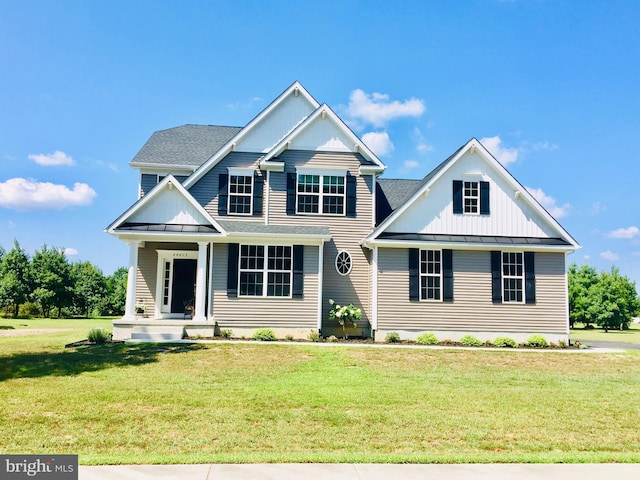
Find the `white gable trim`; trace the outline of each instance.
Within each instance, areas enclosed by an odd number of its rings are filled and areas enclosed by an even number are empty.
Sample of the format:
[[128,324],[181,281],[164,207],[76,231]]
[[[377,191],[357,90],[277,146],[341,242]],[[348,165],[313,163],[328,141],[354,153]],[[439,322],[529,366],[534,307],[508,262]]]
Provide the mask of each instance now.
[[349,139],[353,146],[349,150],[354,153],[360,153],[366,159],[373,162],[376,166],[368,166],[367,169],[377,172],[385,171],[386,167],[378,158],[353,132],[335,113],[328,105],[324,104],[320,106],[299,125],[269,151],[260,161],[261,166],[266,166],[270,165],[270,160],[276,157],[289,148],[292,141],[303,132],[311,126],[314,122],[327,120],[333,122],[336,127]]
[[146,205],[154,201],[154,199],[160,195],[163,190],[175,188],[205,219],[209,223],[224,236],[226,236],[226,232],[216,220],[195,200],[181,183],[170,173],[146,195],[139,200],[127,210],[106,229],[107,233],[116,234],[115,230],[143,208]]
[[296,81],[232,138],[217,152],[200,166],[185,182],[184,186],[188,189],[223,158],[228,154],[235,149],[236,144],[243,138],[258,124],[274,110],[285,101],[288,96],[292,94],[296,96],[301,95],[315,108],[318,108],[319,104],[300,83]]
[[[423,195],[428,195],[430,187],[436,182],[464,155],[476,151],[485,162],[489,163],[515,192],[519,192],[518,196],[528,203],[541,217],[549,225],[565,240],[572,245],[568,249],[579,249],[579,244],[542,206],[491,154],[476,138],[472,138],[450,158],[446,165],[442,168],[419,189],[408,201],[389,216],[369,235],[364,240],[364,245],[370,245],[381,242],[376,238],[384,231],[414,203]],[[473,171],[474,175],[483,173]]]

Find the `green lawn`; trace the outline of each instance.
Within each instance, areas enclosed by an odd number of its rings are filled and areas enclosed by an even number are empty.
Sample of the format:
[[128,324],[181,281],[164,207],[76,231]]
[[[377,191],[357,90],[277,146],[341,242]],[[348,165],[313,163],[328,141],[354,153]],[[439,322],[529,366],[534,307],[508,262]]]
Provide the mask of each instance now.
[[629,330],[610,330],[606,333],[603,329],[597,328],[590,329],[578,328],[571,329],[570,336],[572,340],[602,340],[607,341],[640,344],[640,325],[636,323],[632,323]]
[[135,345],[115,344],[64,349],[63,344],[83,338],[93,325],[107,326],[109,321],[0,321],[0,325],[28,324],[24,332],[36,328],[53,329],[39,335],[0,337],[0,453],[78,453],[82,463],[337,462],[640,462],[640,355],[636,352],[608,354],[558,351],[539,352],[352,347],[293,343],[287,345],[234,343],[182,345]]

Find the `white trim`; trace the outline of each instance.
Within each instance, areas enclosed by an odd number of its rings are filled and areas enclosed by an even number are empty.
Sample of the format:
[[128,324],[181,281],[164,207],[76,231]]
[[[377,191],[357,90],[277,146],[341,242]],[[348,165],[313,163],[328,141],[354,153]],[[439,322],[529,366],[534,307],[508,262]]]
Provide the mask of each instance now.
[[[341,217],[345,217],[347,209],[347,176],[336,175],[332,173],[316,173],[296,172],[296,184],[295,182],[296,198],[295,200],[296,204],[296,215],[330,216]],[[314,195],[318,195],[318,212],[303,212],[299,211],[299,195],[305,195],[309,196]],[[300,175],[309,176],[318,176],[318,193],[308,192],[300,192],[298,188]],[[324,178],[328,177],[343,178],[343,194],[326,193],[323,191],[324,183]],[[343,212],[341,213],[324,213],[324,196],[330,197],[343,198],[342,206]]]
[[329,167],[325,168],[317,167],[303,167],[296,167],[296,172],[299,176],[300,174],[305,175],[331,176],[347,177],[348,169],[344,168],[333,168]]
[[195,321],[206,321],[206,303],[205,298],[206,284],[207,248],[209,244],[208,242],[198,242],[198,250],[196,272],[196,286],[194,298],[194,306],[195,310],[192,319]]
[[[500,250],[500,255],[501,263],[500,261],[501,295],[502,304],[526,304],[526,285],[525,258],[525,252],[521,250],[515,251],[506,251]],[[523,273],[520,276],[516,275],[504,275],[504,253],[508,254],[521,255],[521,261],[520,265]],[[504,280],[506,279],[520,280],[520,286],[522,301],[505,299],[505,289]],[[517,262],[512,265],[518,266]]]
[[[237,216],[248,217],[253,216],[253,205],[255,182],[254,174],[255,170],[249,169],[229,168],[227,184],[227,216]],[[240,177],[250,177],[250,193],[231,193],[231,176]],[[248,213],[231,212],[231,196],[242,197],[248,197],[250,201],[249,204],[250,208]]]
[[569,245],[510,245],[491,243],[476,243],[454,242],[449,243],[421,241],[417,240],[413,241],[403,241],[380,239],[370,240],[366,240],[361,243],[365,247],[371,249],[375,247],[394,248],[437,248],[459,250],[482,251],[492,250],[511,251],[522,251],[526,248],[526,251],[537,252],[559,251],[564,252],[571,252],[580,248]]
[[207,311],[207,320],[208,322],[213,320],[213,311],[214,307],[213,302],[213,269],[214,253],[214,249],[212,244],[210,244],[209,253],[209,263],[208,280]]
[[270,200],[270,170],[267,170],[264,185],[265,190],[264,195],[263,207],[264,217],[264,224],[269,226]]
[[[443,281],[444,277],[443,266],[443,254],[442,249],[426,248],[420,248],[418,251],[418,275],[419,301],[427,303],[443,303],[444,289]],[[422,251],[427,252],[439,252],[439,268],[440,272],[439,275],[426,273],[422,273]],[[439,292],[439,298],[437,299],[422,298],[422,277],[431,278],[439,277],[440,281]],[[427,257],[427,265],[429,261]]]
[[136,316],[135,311],[135,305],[137,301],[136,297],[137,293],[137,278],[138,260],[139,248],[143,245],[141,241],[136,240],[128,242],[130,250],[129,255],[129,263],[127,281],[127,290],[125,304],[125,313],[122,320],[134,320]]
[[228,175],[241,176],[253,176],[256,170],[254,168],[246,167],[227,167]]
[[317,323],[317,327],[320,332],[322,325],[323,299],[323,288],[324,280],[323,276],[324,272],[323,264],[324,260],[324,239],[319,247],[318,260],[318,302]]
[[372,261],[372,304],[371,327],[373,331],[377,330],[378,322],[378,273],[379,250],[377,246],[373,248]]
[[[156,299],[155,306],[156,317],[161,318],[169,318],[182,314],[175,312],[171,313],[171,307],[173,291],[173,263],[175,259],[181,259],[198,260],[198,250],[171,250],[157,249]],[[164,271],[164,266],[165,262],[170,262],[170,276],[168,288],[168,300],[167,307],[169,311],[163,311],[164,305]],[[196,283],[198,279],[196,269]]]

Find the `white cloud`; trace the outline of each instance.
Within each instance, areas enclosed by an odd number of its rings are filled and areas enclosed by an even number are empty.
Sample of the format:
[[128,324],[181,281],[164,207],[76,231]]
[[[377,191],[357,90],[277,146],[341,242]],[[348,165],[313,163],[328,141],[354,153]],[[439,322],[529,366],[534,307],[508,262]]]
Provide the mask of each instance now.
[[637,237],[640,233],[640,229],[635,226],[631,226],[627,228],[620,228],[610,232],[606,235],[610,238],[619,239],[631,239]]
[[416,148],[419,153],[427,153],[433,150],[433,146],[427,143],[421,130],[416,126],[413,131],[413,135],[412,136],[417,145]]
[[590,260],[591,258],[591,256],[587,254],[586,254],[582,257],[586,260]]
[[63,248],[63,253],[67,256],[73,256],[78,255],[79,252],[76,249],[72,248]]
[[0,184],[0,207],[22,211],[33,210],[58,210],[72,206],[89,206],[97,195],[95,191],[85,183],[75,183],[72,191],[67,186],[45,182],[39,182],[22,178],[14,178]]
[[558,147],[558,145],[551,143],[547,141],[542,141],[544,142],[540,142],[532,144],[531,145],[531,149],[535,151],[542,150],[556,150]]
[[426,108],[422,100],[414,98],[401,102],[396,100],[390,101],[389,95],[377,93],[369,94],[360,89],[353,90],[349,97],[349,104],[347,108],[348,115],[354,119],[359,120],[379,128],[386,126],[392,120],[403,117],[418,117],[422,115]]
[[541,189],[536,189],[528,187],[525,187],[530,194],[556,219],[564,217],[568,214],[571,208],[571,204],[567,203],[561,206],[556,204],[556,199],[548,195]]
[[510,148],[503,146],[502,141],[499,135],[492,137],[485,137],[479,140],[489,152],[504,166],[514,162],[517,160],[519,153],[519,148]]
[[413,160],[405,160],[402,165],[401,169],[401,172],[405,173],[409,171],[413,170],[419,167],[420,165],[421,164],[417,161]]
[[608,250],[600,253],[600,257],[606,260],[608,260],[614,262],[618,260],[619,260],[619,256],[613,252],[612,252]]
[[72,157],[61,151],[55,151],[54,153],[48,154],[32,154],[28,155],[29,159],[34,161],[38,164],[44,166],[72,166],[76,164]]
[[387,132],[386,131],[382,132],[370,132],[362,135],[362,140],[375,154],[379,156],[383,156],[389,153],[394,150],[394,145],[391,141]]

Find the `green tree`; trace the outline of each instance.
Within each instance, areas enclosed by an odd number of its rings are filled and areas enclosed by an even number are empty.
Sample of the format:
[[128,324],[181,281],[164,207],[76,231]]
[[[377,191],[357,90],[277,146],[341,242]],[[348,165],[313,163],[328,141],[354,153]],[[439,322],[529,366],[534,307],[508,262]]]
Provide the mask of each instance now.
[[124,267],[119,267],[114,273],[114,274],[106,278],[106,293],[104,300],[102,311],[102,314],[113,315],[120,315],[124,314],[126,299],[127,285],[128,269]]
[[99,306],[107,293],[106,286],[106,280],[101,270],[87,261],[71,264],[71,277],[73,285],[73,310],[88,318],[91,312]]
[[640,300],[637,295],[635,283],[630,281],[627,277],[621,276],[617,268],[613,267],[610,272],[601,272],[597,283],[591,288],[590,295],[591,300],[588,309],[588,314],[592,321],[605,330],[616,329],[628,329],[632,318],[640,313]]
[[14,246],[10,251],[2,255],[0,261],[0,307],[5,308],[12,307],[14,317],[18,317],[20,305],[27,301],[32,289],[32,276],[31,268],[28,256],[20,246],[18,242],[14,240]]
[[35,252],[32,262],[35,288],[32,295],[35,302],[40,306],[44,317],[50,317],[52,307],[57,307],[59,318],[62,313],[62,308],[67,307],[71,305],[72,295],[73,290],[72,286],[71,267],[62,249],[52,248],[43,245],[42,249]]
[[585,264],[578,268],[575,263],[570,266],[568,273],[569,314],[570,324],[572,328],[575,322],[581,322],[588,327],[592,322],[588,312],[588,308],[592,302],[591,291],[592,287],[597,284],[599,279],[597,271],[592,267]]

